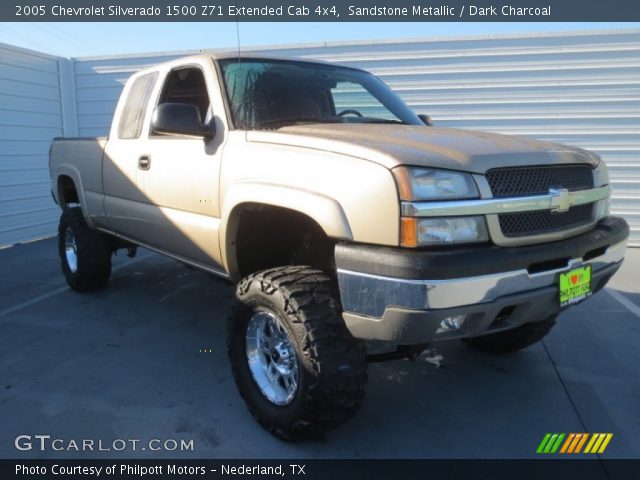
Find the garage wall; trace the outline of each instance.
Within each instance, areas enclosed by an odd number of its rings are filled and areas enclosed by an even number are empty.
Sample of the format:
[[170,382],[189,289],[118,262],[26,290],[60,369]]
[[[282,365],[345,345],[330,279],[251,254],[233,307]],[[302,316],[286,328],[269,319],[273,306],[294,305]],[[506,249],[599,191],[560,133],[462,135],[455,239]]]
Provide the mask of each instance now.
[[[620,30],[611,32],[601,32],[469,37],[407,41],[330,43],[274,47],[252,50],[273,55],[319,59],[356,66],[372,71],[398,92],[416,112],[429,114],[438,125],[521,135],[579,146],[596,151],[603,156],[609,167],[614,188],[613,212],[626,218],[632,227],[632,243],[640,247],[640,30]],[[172,58],[177,55],[158,54],[144,57],[92,58],[74,59],[80,134],[105,135],[121,86],[129,75],[141,67]]]
[[51,139],[64,134],[63,99],[60,80],[65,60],[31,51],[0,44],[0,246],[50,236],[56,229],[58,211],[50,196],[48,168],[48,150]]

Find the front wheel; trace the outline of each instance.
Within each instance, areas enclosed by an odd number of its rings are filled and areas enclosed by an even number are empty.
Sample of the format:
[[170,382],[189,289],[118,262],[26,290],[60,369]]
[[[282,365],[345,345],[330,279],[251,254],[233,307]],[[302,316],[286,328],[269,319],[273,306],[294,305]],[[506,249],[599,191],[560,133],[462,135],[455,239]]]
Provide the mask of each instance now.
[[523,349],[539,341],[547,335],[555,324],[556,315],[542,320],[534,322],[526,323],[514,329],[481,336],[464,339],[465,343],[478,350],[490,353],[501,354],[512,353]]
[[227,345],[235,382],[251,413],[264,428],[279,438],[289,441],[295,441],[317,436],[341,424],[354,415],[362,403],[367,376],[366,350],[363,343],[351,336],[343,322],[334,284],[323,272],[306,267],[285,266],[259,272],[241,280],[236,291],[236,304],[228,325]]

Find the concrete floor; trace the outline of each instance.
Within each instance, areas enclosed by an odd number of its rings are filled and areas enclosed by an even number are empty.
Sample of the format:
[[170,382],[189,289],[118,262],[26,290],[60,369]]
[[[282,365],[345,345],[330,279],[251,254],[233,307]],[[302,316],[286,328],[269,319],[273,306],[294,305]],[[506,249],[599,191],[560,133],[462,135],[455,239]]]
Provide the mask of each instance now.
[[[199,458],[512,458],[535,457],[535,449],[546,432],[612,432],[614,436],[603,458],[640,458],[640,249],[629,250],[625,265],[604,292],[563,314],[556,328],[543,342],[511,356],[498,357],[475,352],[457,341],[438,344],[415,362],[403,361],[371,365],[367,400],[356,418],[320,442],[292,445],[275,440],[253,421],[235,388],[225,352],[224,332],[232,286],[145,250],[133,261],[119,254],[109,287],[100,292],[80,295],[67,288],[60,271],[54,238],[0,250],[2,296],[0,300],[0,458],[100,458],[104,457]],[[102,439],[106,446],[114,439],[141,439],[141,446],[151,439],[194,439],[193,452],[134,452],[16,451],[13,438],[21,434],[46,434],[66,440]],[[427,360],[441,354],[440,367]]]

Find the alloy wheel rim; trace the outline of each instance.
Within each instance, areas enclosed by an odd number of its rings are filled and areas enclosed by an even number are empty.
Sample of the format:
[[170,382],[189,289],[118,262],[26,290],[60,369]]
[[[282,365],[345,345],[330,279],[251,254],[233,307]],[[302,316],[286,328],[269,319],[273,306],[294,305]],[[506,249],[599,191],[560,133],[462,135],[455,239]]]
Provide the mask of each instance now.
[[65,231],[64,237],[65,245],[65,255],[67,264],[69,268],[72,273],[76,273],[78,268],[77,247],[75,237],[71,229],[72,228],[67,227]]
[[274,313],[263,311],[258,311],[253,314],[248,323],[246,334],[246,352],[248,364],[253,377],[261,392],[270,402],[281,406],[289,404],[297,393],[299,382],[299,372],[298,359],[293,345],[286,331]]

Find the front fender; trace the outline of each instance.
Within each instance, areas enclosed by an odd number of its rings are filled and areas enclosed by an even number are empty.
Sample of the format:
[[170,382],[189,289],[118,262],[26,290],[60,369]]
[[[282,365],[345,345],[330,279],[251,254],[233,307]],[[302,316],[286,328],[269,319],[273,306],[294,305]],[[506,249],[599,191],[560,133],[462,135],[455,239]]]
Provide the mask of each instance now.
[[234,262],[229,260],[229,254],[234,248],[234,239],[239,217],[238,213],[242,205],[251,204],[259,204],[285,208],[304,214],[315,221],[323,230],[328,237],[343,240],[352,240],[353,236],[348,220],[342,207],[335,199],[313,192],[293,187],[267,183],[250,181],[235,184],[228,189],[223,200],[223,206],[221,218],[220,237],[221,256],[226,270],[233,276],[235,267]]

